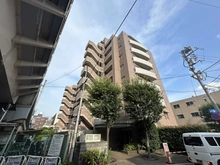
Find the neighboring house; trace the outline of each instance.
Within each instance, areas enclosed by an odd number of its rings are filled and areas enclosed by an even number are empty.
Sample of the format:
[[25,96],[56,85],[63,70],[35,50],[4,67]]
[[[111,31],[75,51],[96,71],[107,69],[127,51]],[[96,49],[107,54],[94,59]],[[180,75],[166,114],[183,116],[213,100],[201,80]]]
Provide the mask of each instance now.
[[34,115],[32,118],[32,128],[34,129],[38,129],[43,128],[43,127],[46,123],[48,121],[49,117],[43,117],[43,114],[41,113],[37,114],[39,115]]
[[[206,94],[202,94],[204,95],[195,96],[185,99],[173,102],[170,103],[174,114],[175,114],[176,120],[178,124],[178,125],[193,124],[204,124],[201,117],[200,116],[199,111],[199,107],[205,104],[210,103],[210,101]],[[220,91],[217,91],[215,92],[210,93],[210,94],[215,101],[215,102],[220,104]]]

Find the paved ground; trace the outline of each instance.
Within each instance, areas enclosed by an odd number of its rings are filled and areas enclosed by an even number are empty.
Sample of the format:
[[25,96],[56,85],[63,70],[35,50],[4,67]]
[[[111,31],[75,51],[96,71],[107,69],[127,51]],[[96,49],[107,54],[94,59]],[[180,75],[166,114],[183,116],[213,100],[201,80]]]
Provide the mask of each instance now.
[[[110,151],[111,157],[115,159],[115,162],[110,163],[110,165],[168,165],[167,160],[165,156],[160,154],[152,154],[152,159],[148,159],[146,156],[148,155],[144,153],[140,154],[135,153],[129,154],[124,153],[116,151]],[[176,165],[193,165],[193,164],[188,162],[187,160],[187,156],[182,154],[172,154],[171,156],[172,162]]]

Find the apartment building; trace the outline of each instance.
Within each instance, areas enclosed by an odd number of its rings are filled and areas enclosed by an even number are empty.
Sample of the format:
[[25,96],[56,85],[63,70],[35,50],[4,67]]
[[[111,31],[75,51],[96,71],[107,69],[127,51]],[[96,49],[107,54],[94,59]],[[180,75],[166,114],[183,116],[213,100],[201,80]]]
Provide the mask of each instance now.
[[[70,87],[66,88],[62,102],[63,104],[60,109],[63,113],[58,117],[62,120],[65,125],[69,123],[68,117],[72,115],[73,117],[76,116],[79,109],[79,104],[82,94],[82,86],[87,78],[86,85],[90,84],[92,79],[96,79],[100,76],[108,76],[114,83],[121,84],[124,80],[133,78],[138,77],[147,77],[151,83],[155,84],[158,89],[160,89],[163,96],[163,104],[166,105],[162,115],[162,119],[156,125],[163,126],[168,126],[177,125],[176,121],[168,100],[155,63],[151,52],[143,45],[131,36],[125,33],[126,32],[121,32],[118,37],[112,35],[109,39],[105,38],[96,45],[96,44],[91,41],[89,41],[86,47],[86,51],[84,55],[83,68],[81,72],[81,78],[77,84],[78,87],[74,86],[74,90]],[[81,113],[81,124],[88,129],[92,129],[96,126],[99,126],[103,123],[97,119],[94,120],[89,111],[85,106],[82,106]],[[122,115],[122,116],[118,122],[119,126],[124,123],[129,123],[129,118]],[[86,97],[86,90],[83,94],[84,97]],[[73,110],[73,114],[69,113]],[[74,94],[75,98],[72,97]]]
[[43,127],[48,120],[49,118],[48,117],[44,117],[43,114],[44,113],[40,113],[38,114],[33,116],[32,119],[32,128],[37,129],[43,128]]
[[[74,88],[75,96],[75,100],[72,102],[72,98],[65,96],[62,102],[65,104],[59,109],[63,112],[60,116],[60,119],[66,124],[71,120],[67,120],[68,116],[72,116],[71,115],[70,111],[73,109],[72,115],[73,119],[72,122],[74,126],[75,118],[73,117],[77,116],[78,111],[80,107],[80,102],[84,98],[86,98],[87,92],[83,89],[91,84],[92,79],[96,79],[100,76],[106,76],[110,78],[112,82],[116,83],[120,85],[123,81],[138,77],[143,78],[148,78],[149,82],[152,83],[160,90],[163,97],[163,103],[165,107],[160,121],[156,123],[159,126],[173,126],[177,125],[176,120],[169,102],[161,80],[155,63],[153,57],[152,53],[143,45],[131,36],[125,33],[126,32],[122,32],[117,36],[112,35],[109,39],[105,38],[97,44],[91,41],[86,45],[83,64],[82,63],[83,68],[81,72],[81,77],[77,84],[77,88]],[[111,147],[118,147],[115,142],[122,144],[128,143],[134,134],[132,128],[133,127],[132,120],[124,113],[126,112],[121,112],[121,117],[116,122],[111,130],[110,139],[110,143]],[[91,114],[89,110],[82,104],[80,120],[80,129],[93,130],[102,134],[103,139],[105,139],[105,124],[102,120],[94,118]],[[67,103],[64,99],[68,101]]]
[[[199,107],[205,104],[210,103],[211,103],[209,99],[206,94],[202,94],[204,95],[194,96],[193,96],[190,98],[185,99],[173,102],[170,103],[174,114],[178,125],[195,124],[204,124],[201,117],[200,116],[199,111]],[[210,93],[210,94],[215,101],[216,103],[220,103],[220,91],[217,91],[215,92]]]
[[63,98],[61,102],[62,106],[61,104],[60,111],[63,113],[59,113],[57,116],[57,118],[60,120],[56,122],[55,122],[57,127],[61,128],[62,129],[68,129],[70,128],[72,123],[73,123],[73,109],[75,102],[75,98],[76,94],[77,86],[73,85],[71,86],[66,86],[64,91]]

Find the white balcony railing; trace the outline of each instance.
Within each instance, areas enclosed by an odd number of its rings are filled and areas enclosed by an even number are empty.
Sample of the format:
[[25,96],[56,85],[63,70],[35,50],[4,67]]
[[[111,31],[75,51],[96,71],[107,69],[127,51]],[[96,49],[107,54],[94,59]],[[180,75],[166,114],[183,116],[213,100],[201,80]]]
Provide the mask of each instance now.
[[136,74],[141,74],[139,75],[147,76],[147,77],[151,79],[149,80],[156,80],[157,78],[156,74],[152,72],[145,69],[140,68],[136,67],[135,66],[135,70]]

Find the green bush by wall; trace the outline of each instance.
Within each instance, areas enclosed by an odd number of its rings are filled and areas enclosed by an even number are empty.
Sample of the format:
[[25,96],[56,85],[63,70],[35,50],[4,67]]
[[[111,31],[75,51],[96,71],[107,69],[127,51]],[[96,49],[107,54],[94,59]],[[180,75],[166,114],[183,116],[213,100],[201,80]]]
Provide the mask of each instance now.
[[[185,125],[185,126],[167,127],[159,127],[158,130],[161,143],[168,143],[169,149],[172,151],[178,151],[185,150],[182,139],[182,135],[183,133],[192,132],[206,132],[210,131],[208,127],[205,125]],[[162,149],[162,146],[161,147]]]

